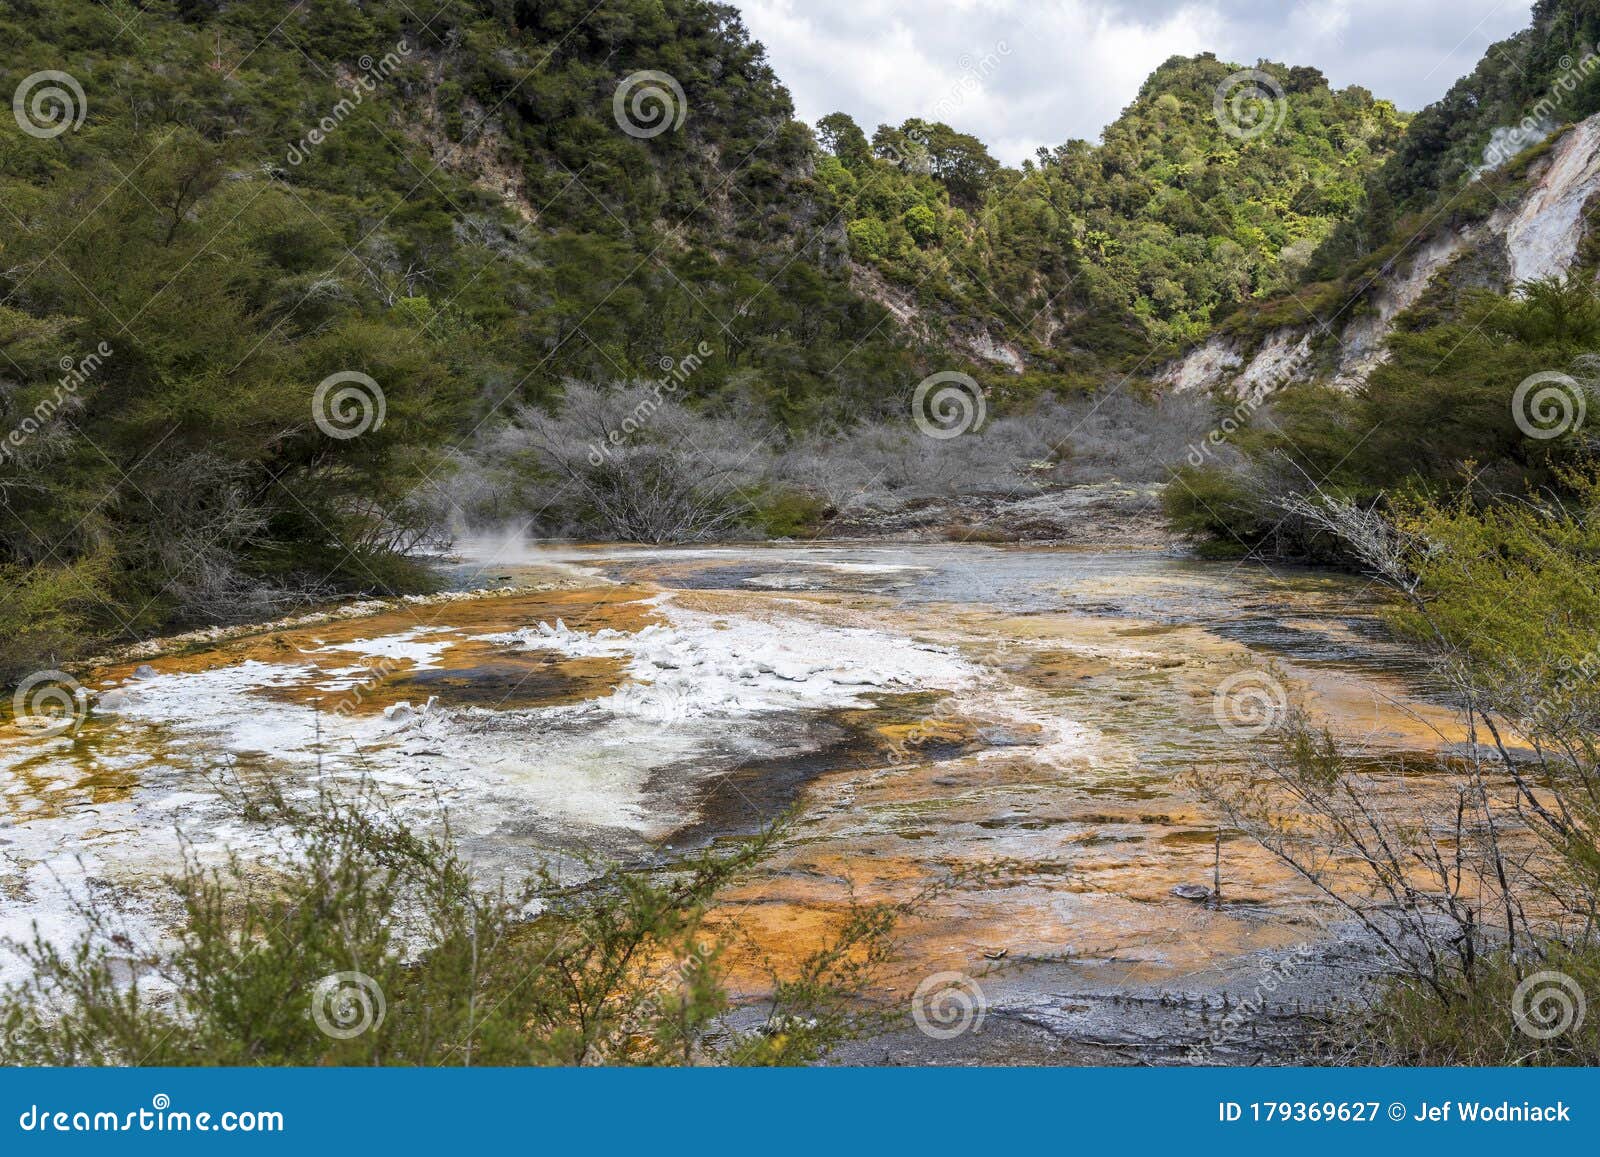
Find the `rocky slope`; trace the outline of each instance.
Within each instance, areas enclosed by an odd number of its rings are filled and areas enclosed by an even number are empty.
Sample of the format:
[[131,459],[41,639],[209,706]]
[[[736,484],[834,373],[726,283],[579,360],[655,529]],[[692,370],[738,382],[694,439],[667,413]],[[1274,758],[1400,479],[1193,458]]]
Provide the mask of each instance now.
[[1522,282],[1566,275],[1578,261],[1591,228],[1589,209],[1600,188],[1600,113],[1562,130],[1527,167],[1516,195],[1501,201],[1483,219],[1452,228],[1448,201],[1435,211],[1429,226],[1404,243],[1395,256],[1356,282],[1352,295],[1333,300],[1325,311],[1302,310],[1303,319],[1262,333],[1230,332],[1226,327],[1161,370],[1157,380],[1180,391],[1219,388],[1243,400],[1254,401],[1290,381],[1324,380],[1349,389],[1360,386],[1385,359],[1384,341],[1400,315],[1420,302],[1431,288],[1442,292],[1470,285],[1506,292]]

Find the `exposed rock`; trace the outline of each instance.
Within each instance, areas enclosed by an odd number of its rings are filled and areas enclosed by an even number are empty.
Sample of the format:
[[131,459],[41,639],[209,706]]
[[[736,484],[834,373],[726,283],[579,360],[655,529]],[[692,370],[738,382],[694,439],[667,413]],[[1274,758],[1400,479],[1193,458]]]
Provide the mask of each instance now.
[[1247,365],[1241,351],[1241,343],[1234,337],[1215,336],[1183,357],[1171,363],[1157,376],[1157,380],[1179,392],[1216,389],[1222,387],[1241,398],[1255,400],[1292,380],[1300,379],[1311,356],[1314,327],[1283,327],[1273,333],[1254,351]]
[[97,712],[115,714],[126,710],[130,703],[134,701],[130,694],[120,689],[113,689],[99,693],[95,701],[95,708]]
[[1247,367],[1233,380],[1232,391],[1242,399],[1255,401],[1291,381],[1299,378],[1312,353],[1312,331],[1283,328],[1269,335]]
[[1577,124],[1559,139],[1551,151],[1546,166],[1507,221],[1503,212],[1491,219],[1490,228],[1504,235],[1509,253],[1511,284],[1564,274],[1572,264],[1585,233],[1584,205],[1600,188],[1600,113]]
[[1215,336],[1169,365],[1156,376],[1159,383],[1170,385],[1177,392],[1212,389],[1232,379],[1233,373],[1244,363],[1235,342],[1231,339]]
[[[849,266],[851,288],[886,309],[898,327],[922,342],[936,343],[934,328],[922,314],[910,293],[903,288],[892,284],[877,270],[867,265],[852,261]],[[1026,354],[1016,343],[999,340],[983,328],[970,324],[963,325],[958,322],[949,325],[949,332],[945,334],[949,344],[973,359],[1001,365],[1014,373],[1022,373],[1026,367]]]
[[910,296],[904,290],[891,285],[875,268],[853,261],[849,264],[850,288],[873,301],[888,311],[898,326],[922,340],[931,340],[931,333]]
[[999,342],[986,332],[980,332],[963,340],[958,336],[958,343],[980,359],[1003,365],[1014,373],[1023,373],[1025,366],[1024,354],[1013,344]]
[[436,711],[438,704],[438,696],[430,696],[426,703],[420,709],[416,709],[407,701],[401,701],[383,709],[382,716],[386,721],[403,725],[408,725],[419,720],[426,719]]
[[[1358,388],[1388,357],[1385,343],[1397,317],[1418,303],[1443,272],[1473,257],[1469,280],[1503,291],[1526,281],[1565,274],[1575,261],[1589,224],[1583,207],[1600,194],[1600,113],[1570,128],[1530,170],[1528,187],[1515,205],[1498,210],[1482,222],[1422,238],[1357,290],[1363,301],[1346,303],[1340,317],[1309,319],[1305,325],[1279,328],[1251,345],[1232,335],[1215,335],[1159,371],[1155,379],[1177,391],[1223,389],[1243,400],[1256,401],[1288,382],[1312,379],[1319,370],[1341,389]],[[1319,335],[1338,323],[1336,358],[1313,358]]]
[[1353,388],[1362,383],[1388,356],[1383,344],[1396,317],[1418,301],[1434,277],[1467,248],[1478,241],[1484,230],[1477,226],[1430,239],[1422,245],[1402,275],[1381,280],[1368,308],[1348,323],[1340,335],[1340,359],[1335,384],[1345,388]]

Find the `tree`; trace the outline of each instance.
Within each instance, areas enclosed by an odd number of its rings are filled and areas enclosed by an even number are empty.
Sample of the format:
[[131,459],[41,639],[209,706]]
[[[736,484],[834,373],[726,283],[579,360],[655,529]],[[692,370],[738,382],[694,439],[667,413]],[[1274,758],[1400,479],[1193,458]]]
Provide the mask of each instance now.
[[817,123],[817,136],[822,145],[848,167],[853,168],[871,158],[871,150],[864,132],[847,113],[835,112],[822,117]]

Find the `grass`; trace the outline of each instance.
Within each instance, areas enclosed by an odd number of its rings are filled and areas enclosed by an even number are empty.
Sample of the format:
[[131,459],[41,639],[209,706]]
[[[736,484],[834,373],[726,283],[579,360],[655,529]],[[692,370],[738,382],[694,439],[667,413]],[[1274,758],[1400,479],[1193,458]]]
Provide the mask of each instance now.
[[1600,1063],[1600,1014],[1586,1007],[1586,994],[1600,994],[1600,950],[1568,951],[1552,945],[1545,959],[1515,962],[1503,951],[1486,957],[1474,984],[1443,1000],[1427,986],[1405,978],[1387,985],[1370,1007],[1335,1023],[1320,1047],[1325,1059],[1344,1064],[1439,1066],[1593,1066]]

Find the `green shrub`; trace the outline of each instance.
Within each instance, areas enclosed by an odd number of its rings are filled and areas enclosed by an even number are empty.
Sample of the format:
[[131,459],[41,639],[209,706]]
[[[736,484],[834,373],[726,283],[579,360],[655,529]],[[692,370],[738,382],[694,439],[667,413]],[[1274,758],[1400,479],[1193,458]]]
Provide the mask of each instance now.
[[726,1010],[724,953],[738,929],[713,930],[706,921],[718,893],[773,848],[778,828],[728,850],[689,856],[655,873],[597,868],[587,883],[567,887],[542,870],[526,886],[483,887],[455,850],[449,834],[426,835],[387,813],[373,794],[300,806],[272,790],[244,801],[244,819],[279,829],[289,850],[263,864],[234,859],[210,869],[191,856],[171,885],[183,918],[169,946],[135,950],[100,902],[88,903],[89,931],[77,945],[63,949],[38,938],[24,950],[32,977],[0,998],[0,1062],[36,1065],[617,1065],[806,1063],[883,1019],[860,1003],[858,995],[887,957],[899,907],[857,906],[811,954],[773,981],[761,1032],[716,1031]]
[[768,492],[752,504],[752,520],[756,528],[765,536],[771,538],[811,537],[817,532],[828,509],[827,500],[789,488]]
[[[1506,952],[1496,952],[1483,959],[1476,985],[1445,1001],[1425,985],[1401,979],[1385,987],[1371,1005],[1337,1021],[1319,1044],[1325,1058],[1343,1064],[1498,1067],[1503,1066],[1593,1066],[1600,1063],[1600,1022],[1591,1014],[1574,1020],[1569,1029],[1548,1037],[1542,1035],[1562,1024],[1563,1004],[1575,1011],[1574,994],[1600,992],[1600,950],[1590,947],[1576,952],[1555,944],[1539,955],[1514,962]],[[1574,989],[1554,977],[1537,978],[1542,971],[1556,973],[1570,981]],[[1518,1010],[1525,1016],[1522,1026],[1517,1019]]]
[[1239,473],[1220,467],[1185,465],[1177,469],[1161,495],[1167,523],[1176,531],[1191,538],[1203,557],[1235,557],[1244,554],[1261,542],[1271,526],[1269,515],[1245,486]]

